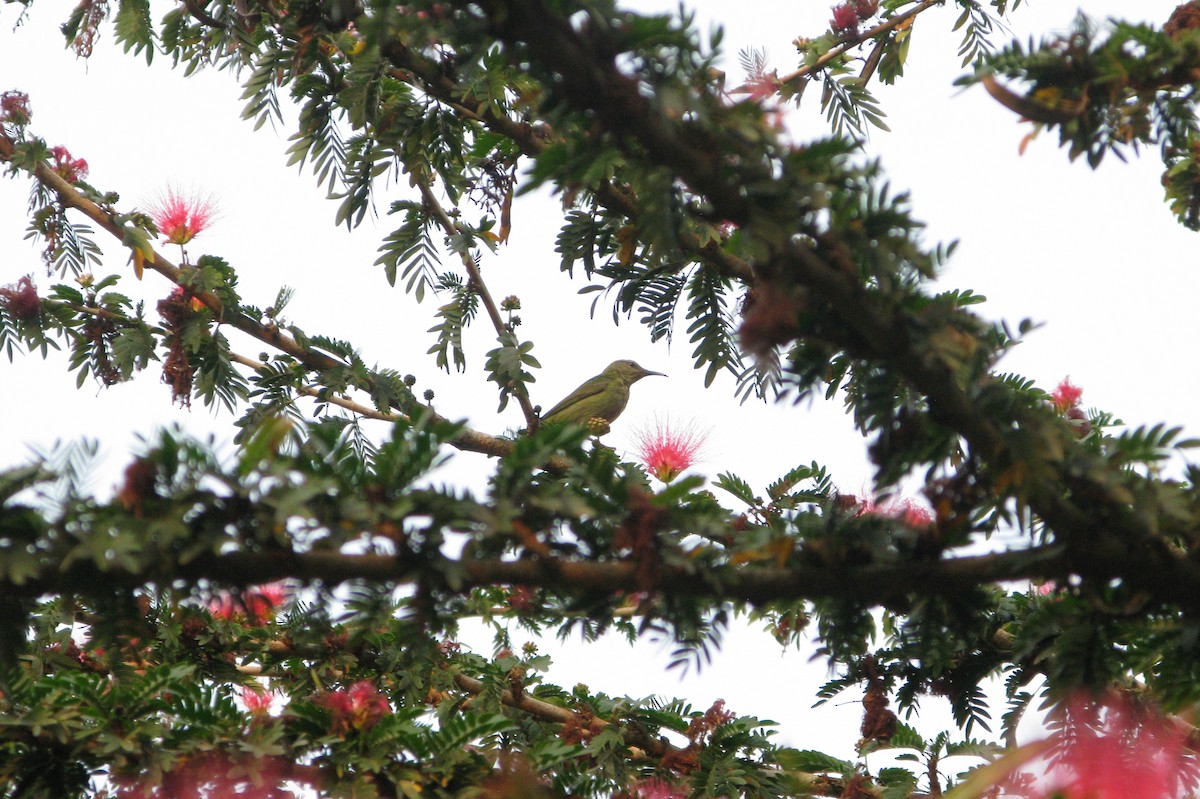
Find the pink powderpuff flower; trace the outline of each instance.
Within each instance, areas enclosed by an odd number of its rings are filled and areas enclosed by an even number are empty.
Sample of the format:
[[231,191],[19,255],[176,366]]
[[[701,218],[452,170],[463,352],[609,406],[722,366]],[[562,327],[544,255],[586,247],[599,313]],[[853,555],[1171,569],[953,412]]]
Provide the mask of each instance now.
[[855,0],[855,10],[860,21],[865,20],[873,16],[878,11],[879,5],[879,0]]
[[507,607],[518,612],[529,612],[536,609],[536,592],[534,588],[524,585],[517,585],[510,588],[507,593]]
[[1051,399],[1056,409],[1061,413],[1065,413],[1079,404],[1083,389],[1077,386],[1073,385],[1067,377],[1062,380],[1051,395]]
[[17,127],[23,127],[31,121],[31,113],[28,95],[22,92],[13,90],[0,94],[0,123],[10,123]]
[[158,198],[148,211],[159,231],[160,236],[167,241],[181,246],[187,244],[197,235],[210,226],[215,217],[216,211],[214,202],[209,198],[194,195],[183,195],[172,188],[168,188],[165,194]]
[[287,600],[287,587],[282,583],[276,582],[250,588],[243,592],[241,598],[248,617],[254,624],[262,624],[273,619],[277,608],[281,607]]
[[51,152],[54,162],[51,169],[69,183],[75,183],[87,176],[89,169],[86,160],[74,158],[66,147],[60,145],[52,148]]
[[777,130],[783,128],[784,114],[777,104],[770,101],[778,94],[781,84],[774,69],[770,74],[760,71],[749,76],[746,82],[731,92],[735,94],[746,94],[752,101],[760,102],[766,118],[771,126]]
[[858,10],[854,2],[847,2],[832,8],[833,15],[830,23],[832,31],[842,34],[857,33],[860,20]]
[[906,498],[888,506],[887,510],[888,514],[902,521],[911,528],[926,528],[932,526],[934,522],[934,517],[930,509],[911,499]]
[[231,595],[227,594],[223,594],[209,601],[208,608],[211,615],[215,618],[228,621],[233,620],[239,611],[237,600]]
[[33,283],[31,276],[24,276],[18,280],[16,284],[0,288],[0,306],[15,320],[28,322],[38,318],[42,312],[41,300]]
[[878,516],[898,520],[912,528],[926,528],[932,526],[935,521],[932,511],[914,500],[907,498],[879,503],[869,499],[864,499],[858,502],[854,517],[869,515]]
[[386,696],[369,681],[364,680],[355,683],[348,689],[339,689],[322,693],[313,702],[329,709],[331,717],[331,733],[343,734],[352,730],[366,730],[372,728],[386,715],[391,714],[391,707]]
[[748,76],[746,82],[734,89],[731,93],[747,95],[750,100],[763,101],[774,97],[779,91],[781,84],[775,70],[771,72],[759,71]]
[[1124,698],[1108,696],[1100,699],[1075,698],[1061,708],[1063,726],[1049,740],[1049,771],[1039,783],[1049,785],[1046,797],[1057,796],[1066,799],[1172,799],[1192,795],[1197,786],[1196,753],[1189,746],[1189,730],[1184,724],[1150,708],[1139,706]]
[[243,704],[252,715],[259,716],[268,714],[275,699],[279,694],[275,691],[266,691],[259,688],[244,685],[241,690],[241,699]]
[[208,608],[213,617],[228,621],[240,621],[253,626],[261,626],[273,620],[277,609],[287,601],[287,589],[283,583],[271,583],[249,588],[238,594],[223,593],[209,603]]
[[670,422],[656,419],[653,427],[641,429],[635,433],[637,440],[637,453],[651,474],[663,483],[670,483],[699,459],[704,443],[704,435],[690,423],[686,426],[672,428]]
[[381,692],[370,682],[365,680],[357,682],[351,686],[348,693],[356,727],[367,728],[374,726],[384,716],[391,712],[391,708],[386,696]]

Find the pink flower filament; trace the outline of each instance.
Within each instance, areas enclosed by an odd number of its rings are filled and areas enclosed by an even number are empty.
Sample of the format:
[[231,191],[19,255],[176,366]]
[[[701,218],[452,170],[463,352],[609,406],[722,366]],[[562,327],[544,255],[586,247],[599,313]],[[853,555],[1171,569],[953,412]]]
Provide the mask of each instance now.
[[215,207],[211,200],[196,196],[185,196],[169,188],[165,194],[148,213],[154,221],[162,238],[171,243],[182,245],[186,244],[210,225],[215,215]]
[[1079,404],[1083,389],[1072,384],[1068,377],[1062,380],[1051,395],[1052,402],[1058,411],[1064,413]]
[[1189,732],[1183,724],[1152,709],[1138,706],[1126,699],[1110,696],[1100,700],[1074,699],[1064,709],[1064,725],[1051,739],[1050,769],[1047,775],[1048,796],[1060,796],[1066,799],[1172,799],[1191,795],[1197,785],[1194,754],[1188,744]]
[[79,158],[74,158],[66,147],[60,145],[52,148],[51,153],[54,162],[51,169],[69,183],[74,183],[86,177],[89,170],[86,160]]
[[696,461],[703,447],[704,437],[691,424],[681,428],[672,428],[669,422],[656,421],[654,427],[637,432],[637,449],[638,455],[652,475],[664,483],[671,482]]

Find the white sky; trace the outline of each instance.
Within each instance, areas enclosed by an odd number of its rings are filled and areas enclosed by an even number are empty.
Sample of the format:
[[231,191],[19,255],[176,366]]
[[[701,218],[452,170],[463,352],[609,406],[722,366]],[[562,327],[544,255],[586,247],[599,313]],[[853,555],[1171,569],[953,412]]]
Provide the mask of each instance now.
[[[977,88],[962,93],[951,84],[960,74],[954,8],[941,8],[917,19],[906,76],[894,87],[875,87],[893,132],[873,134],[867,150],[882,157],[894,190],[911,189],[917,216],[928,221],[928,242],[962,240],[943,281],[990,297],[979,313],[1015,323],[1028,316],[1045,324],[1000,365],[1050,388],[1066,375],[1085,389],[1083,400],[1136,424],[1166,421],[1200,432],[1200,411],[1195,403],[1194,300],[1200,293],[1194,235],[1178,225],[1163,202],[1156,149],[1127,165],[1109,158],[1097,172],[1069,162],[1050,133],[1016,155],[1025,127]],[[220,221],[188,249],[222,256],[238,270],[243,300],[265,308],[283,283],[298,289],[285,317],[309,332],[351,340],[370,362],[417,375],[417,390],[436,389],[435,408],[493,434],[521,424],[515,403],[498,419],[494,389],[484,380],[483,362],[494,336],[482,317],[470,334],[467,374],[445,376],[428,356],[436,297],[419,306],[400,289],[390,290],[374,261],[388,218],[350,233],[332,226],[336,204],[325,200],[311,175],[285,166],[288,124],[255,132],[240,117],[240,88],[229,75],[210,72],[183,79],[161,55],[150,70],[114,45],[109,28],[89,63],[63,50],[57,30],[70,8],[42,0],[16,32],[17,7],[0,6],[0,91],[17,88],[31,95],[33,132],[89,161],[93,186],[122,194],[122,210],[147,201],[170,183],[212,194],[220,206]],[[701,374],[691,371],[685,323],[673,348],[651,345],[635,320],[613,328],[608,304],[588,323],[589,298],[558,272],[556,206],[537,196],[517,205],[510,245],[482,263],[493,296],[519,295],[524,304],[520,333],[542,363],[533,399],[546,408],[615,358],[630,357],[671,377],[644,380],[608,441],[628,448],[632,430],[664,414],[711,430],[701,472],[735,471],[759,489],[797,464],[816,460],[829,466],[840,488],[858,495],[870,484],[864,446],[837,403],[803,407],[737,406],[728,378],[703,391]],[[807,714],[824,667],[796,654],[783,658],[762,634],[736,630],[711,669],[685,681],[664,672],[666,650],[562,647],[549,679],[568,686],[581,681],[611,693],[687,695],[701,709],[720,696],[736,711],[779,720],[783,741],[850,757],[862,708],[855,703]],[[0,466],[22,461],[29,448],[86,435],[100,439],[108,458],[94,485],[103,493],[114,484],[136,439],[169,422],[228,441],[233,433],[229,414],[173,408],[155,365],[133,383],[103,390],[90,381],[78,390],[62,359],[23,357],[0,366]],[[702,30],[717,18],[725,23],[729,84],[738,83],[737,50],[764,46],[781,75],[795,68],[791,39],[819,34],[829,19],[828,2],[702,2]],[[42,289],[53,284],[24,235],[27,181],[0,180],[0,286],[32,273]],[[1014,11],[1009,23],[1018,38],[1066,27],[1078,4],[1042,0]],[[1083,2],[1094,16],[1166,21],[1177,0]],[[823,133],[815,89],[790,123],[797,142]],[[458,455],[444,478],[476,486],[490,468],[486,458]],[[117,289],[155,304],[171,287],[150,273],[141,285],[127,277]],[[101,273],[130,275],[117,242],[98,236],[107,256]],[[230,331],[235,351],[254,357],[264,348]],[[404,191],[393,186],[379,193],[379,209]],[[674,9],[675,2],[634,4]]]

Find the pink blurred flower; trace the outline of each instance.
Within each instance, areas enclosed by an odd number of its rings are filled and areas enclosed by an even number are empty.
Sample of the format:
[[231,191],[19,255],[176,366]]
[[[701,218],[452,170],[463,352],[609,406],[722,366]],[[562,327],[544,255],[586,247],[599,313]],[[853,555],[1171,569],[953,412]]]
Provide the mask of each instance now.
[[878,503],[870,499],[862,499],[858,504],[854,516],[872,515],[898,520],[911,527],[917,528],[928,527],[934,523],[935,519],[931,510],[913,499],[906,498],[898,500]]
[[781,83],[775,70],[769,73],[760,71],[748,76],[746,82],[731,91],[735,94],[746,94],[751,100],[762,101],[772,98],[778,93]]
[[860,21],[858,9],[854,2],[846,2],[832,8],[833,15],[830,24],[832,30],[836,33],[857,33],[858,26]]
[[915,528],[930,527],[934,522],[934,516],[930,509],[911,499],[903,499],[888,507],[889,514],[899,519],[909,526]]
[[28,95],[22,92],[13,90],[0,94],[0,123],[10,123],[17,127],[21,127],[28,124],[31,119],[31,114]]
[[507,593],[507,604],[510,609],[520,612],[529,612],[537,608],[536,599],[537,597],[535,589],[526,585],[517,585],[510,588]]
[[148,775],[142,771],[131,773],[116,773],[112,775],[113,795],[119,799],[173,799],[177,797],[219,797],[223,799],[294,799],[297,795],[286,783],[308,786],[307,795],[317,795],[313,792],[320,787],[320,774],[314,769],[277,756],[257,757],[240,753],[206,752],[181,756],[165,771],[156,775]]
[[211,615],[215,618],[225,620],[232,620],[237,614],[239,609],[237,605],[237,601],[233,595],[224,593],[208,602],[208,609]]
[[1051,395],[1052,403],[1057,412],[1064,415],[1078,437],[1082,438],[1087,436],[1092,430],[1092,426],[1086,412],[1079,405],[1083,389],[1070,383],[1069,378],[1064,378]]
[[69,183],[74,183],[87,176],[89,169],[86,160],[74,158],[66,147],[60,145],[52,148],[51,153],[54,161],[52,169]]
[[274,619],[277,609],[287,601],[287,590],[285,584],[277,582],[248,588],[238,594],[223,593],[209,602],[208,610],[216,618],[229,621],[242,621],[253,626],[260,626]]
[[287,589],[283,583],[275,582],[248,589],[242,593],[242,601],[245,606],[248,617],[253,621],[260,624],[273,619],[277,608],[281,607],[287,600]]
[[879,5],[879,0],[855,0],[855,9],[860,21],[865,20],[877,13]]
[[631,799],[683,799],[687,796],[688,792],[673,784],[661,778],[648,778],[640,781],[634,785],[628,794]]
[[1124,698],[1109,696],[1097,700],[1078,697],[1062,706],[1062,727],[1050,738],[1049,771],[1037,783],[1049,786],[1046,797],[1060,796],[1064,799],[1173,799],[1191,794],[1197,786],[1195,754],[1188,747],[1189,731],[1185,725],[1151,708],[1138,706]]
[[1070,383],[1069,377],[1063,379],[1051,395],[1052,401],[1056,409],[1060,412],[1065,413],[1079,404],[1083,389]]
[[637,453],[651,474],[663,483],[670,483],[698,459],[703,448],[704,436],[691,424],[673,429],[668,421],[656,420],[653,427],[640,430],[635,433],[637,440]]
[[10,286],[0,287],[0,306],[14,319],[20,321],[30,321],[39,317],[41,313],[41,300],[30,276],[26,276],[19,279],[17,283]]
[[[760,72],[748,76],[746,82],[733,90],[731,94],[746,94],[750,100],[760,103],[765,117],[769,124],[777,130],[782,129],[784,121],[784,113],[777,103],[773,102],[782,84],[774,70],[770,73]],[[731,231],[723,230],[725,236]]]
[[277,691],[268,691],[250,686],[243,686],[241,690],[241,699],[247,710],[252,714],[257,716],[267,714],[278,695]]
[[386,696],[368,681],[361,681],[354,684],[349,690],[351,706],[356,722],[362,726],[373,726],[385,715],[391,712],[391,708]]
[[344,734],[352,729],[363,730],[372,728],[386,715],[391,714],[391,707],[386,696],[369,681],[364,680],[355,683],[348,689],[339,689],[322,693],[313,701],[329,709],[331,716],[331,733]]
[[158,229],[161,237],[172,243],[183,246],[212,224],[216,212],[215,205],[211,199],[195,195],[184,195],[170,187],[148,210]]

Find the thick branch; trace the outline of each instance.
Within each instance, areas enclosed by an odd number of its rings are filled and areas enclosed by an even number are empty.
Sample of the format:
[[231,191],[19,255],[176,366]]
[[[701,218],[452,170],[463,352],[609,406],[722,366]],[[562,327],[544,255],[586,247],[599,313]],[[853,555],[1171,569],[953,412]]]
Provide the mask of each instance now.
[[[646,590],[643,570],[632,560],[598,562],[548,558],[515,560],[436,557],[423,556],[416,564],[395,555],[317,552],[239,552],[201,556],[168,572],[137,573],[117,568],[102,571],[93,564],[78,563],[62,570],[48,563],[37,576],[18,583],[0,580],[0,589],[27,596],[76,591],[94,584],[136,586],[151,582],[206,579],[231,584],[255,584],[289,577],[335,584],[359,579],[400,584],[426,583],[442,574],[442,589],[461,593],[480,586],[515,585],[541,587],[572,596],[602,596]],[[904,604],[910,595],[964,595],[982,586],[1004,581],[1059,578],[1067,571],[1067,562],[1060,547],[1049,546],[1036,549],[939,560],[849,565],[827,564],[780,567],[732,566],[707,569],[702,573],[679,566],[657,567],[654,589],[676,596],[705,597],[760,605],[781,600],[836,598],[871,604]],[[1172,599],[1184,607],[1200,608],[1200,583],[1167,587]]]

